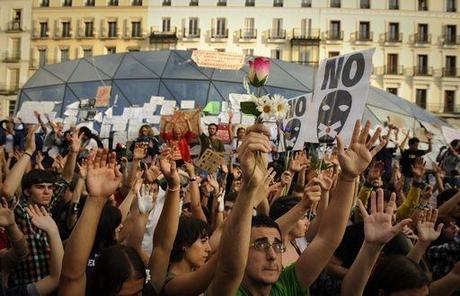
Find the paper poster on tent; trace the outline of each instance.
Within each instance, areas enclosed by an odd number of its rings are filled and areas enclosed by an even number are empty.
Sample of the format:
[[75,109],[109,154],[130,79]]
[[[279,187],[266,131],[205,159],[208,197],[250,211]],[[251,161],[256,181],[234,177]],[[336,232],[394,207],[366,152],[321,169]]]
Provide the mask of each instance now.
[[376,49],[369,49],[323,60],[319,67],[316,78],[312,106],[312,112],[306,125],[315,129],[315,133],[309,133],[309,137],[306,141],[317,143],[319,142],[330,143],[334,141],[337,135],[341,136],[347,146],[350,141],[356,120],[361,119],[363,114],[369,88],[369,81],[372,70],[372,56]]
[[96,97],[96,101],[95,106],[98,107],[108,107],[110,102],[110,98],[112,86],[99,86],[97,89]]
[[445,126],[442,126],[442,133],[446,143],[450,143],[454,140],[460,140],[460,131],[459,131],[456,129]]

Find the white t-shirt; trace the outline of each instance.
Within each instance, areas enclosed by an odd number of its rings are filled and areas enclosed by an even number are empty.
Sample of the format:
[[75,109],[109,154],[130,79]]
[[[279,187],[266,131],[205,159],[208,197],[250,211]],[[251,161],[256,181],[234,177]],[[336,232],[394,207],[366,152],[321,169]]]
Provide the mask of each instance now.
[[96,140],[92,138],[88,140],[83,143],[82,148],[88,150],[96,150],[98,149],[98,145]]

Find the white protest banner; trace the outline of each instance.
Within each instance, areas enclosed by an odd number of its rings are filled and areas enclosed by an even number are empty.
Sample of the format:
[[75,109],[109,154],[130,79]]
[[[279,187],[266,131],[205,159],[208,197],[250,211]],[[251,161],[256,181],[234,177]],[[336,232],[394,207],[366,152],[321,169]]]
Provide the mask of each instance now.
[[231,70],[237,70],[241,69],[245,62],[245,55],[238,53],[221,52],[213,51],[197,50],[193,50],[191,58],[198,66],[218,69]]
[[46,114],[50,114],[53,110],[55,106],[55,102],[49,101],[27,101],[22,104],[17,116],[21,118],[23,123],[30,124],[36,124],[39,122],[34,114],[34,111],[36,111],[43,115]]
[[459,131],[456,129],[450,127],[444,126],[441,127],[443,136],[446,142],[446,143],[450,143],[454,140],[460,140],[460,131]]
[[307,127],[315,128],[315,133],[309,133],[310,137],[306,141],[316,143],[321,142],[330,143],[334,141],[336,136],[340,134],[346,146],[349,145],[356,120],[361,119],[364,109],[369,87],[369,81],[372,70],[372,56],[376,49],[369,49],[323,60],[317,72],[311,112],[308,117]]

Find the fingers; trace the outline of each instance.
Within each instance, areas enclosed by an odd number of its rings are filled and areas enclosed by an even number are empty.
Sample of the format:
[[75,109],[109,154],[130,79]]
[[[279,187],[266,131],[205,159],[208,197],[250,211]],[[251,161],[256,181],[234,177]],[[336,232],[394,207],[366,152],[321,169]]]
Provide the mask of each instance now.
[[370,200],[371,202],[371,207],[370,211],[371,215],[376,213],[376,194],[377,193],[373,192],[372,191]]
[[405,226],[410,224],[411,222],[412,224],[412,219],[405,219],[403,220],[394,226],[393,227],[393,228],[397,234],[398,233],[402,231],[402,230]]
[[9,208],[8,204],[5,198],[3,196],[1,199],[1,203],[0,208]]
[[431,218],[430,221],[435,224],[437,220],[438,216],[438,209],[436,209],[432,210]]
[[364,217],[362,218],[366,218],[368,215],[369,217],[369,215],[365,207],[360,199],[358,199],[358,206],[362,216]]
[[[357,120],[355,123],[354,129],[352,135],[351,142],[349,143],[357,143],[359,141],[359,137],[361,128],[361,125],[360,120]],[[340,152],[340,147],[339,150]],[[339,138],[338,136],[337,138]]]
[[367,138],[369,134],[370,126],[370,121],[368,120],[365,125],[364,128],[365,129],[362,129],[360,134],[359,137],[359,143],[364,144],[366,144]]
[[396,206],[396,193],[392,192],[390,197],[390,201],[387,204],[385,211],[385,213],[390,214],[392,215]]
[[436,233],[440,234],[444,225],[445,224],[441,223],[437,226],[436,231]]
[[270,137],[270,133],[268,129],[262,124],[256,124],[251,126],[246,129],[246,133],[245,137],[250,137],[250,133],[257,133],[262,134],[268,137]]
[[41,206],[40,209],[41,212],[43,216],[48,216],[49,215],[45,208],[46,207]]
[[384,209],[384,194],[383,190],[379,188],[378,190],[377,188],[377,212],[379,213],[383,213]]
[[[337,142],[338,153],[341,155],[343,155],[345,153],[343,141],[340,135],[339,134],[336,138]],[[353,143],[353,142],[354,141],[350,142]]]
[[378,128],[374,133],[370,140],[367,142],[366,147],[369,149],[371,149],[376,141],[380,138],[381,130],[381,128]]

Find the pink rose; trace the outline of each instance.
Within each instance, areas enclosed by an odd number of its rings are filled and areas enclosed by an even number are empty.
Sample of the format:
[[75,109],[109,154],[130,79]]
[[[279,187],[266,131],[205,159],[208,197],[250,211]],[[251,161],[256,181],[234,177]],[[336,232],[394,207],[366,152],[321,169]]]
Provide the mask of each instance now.
[[254,61],[249,61],[249,72],[248,77],[250,84],[256,87],[260,87],[264,85],[269,74],[271,64],[270,59],[263,57],[258,57],[253,60]]

